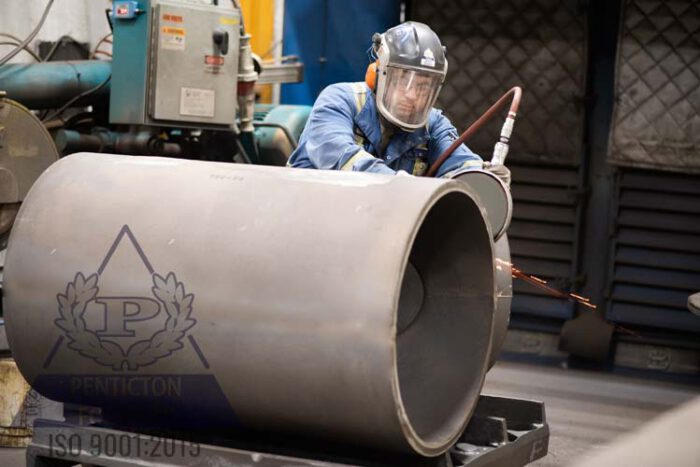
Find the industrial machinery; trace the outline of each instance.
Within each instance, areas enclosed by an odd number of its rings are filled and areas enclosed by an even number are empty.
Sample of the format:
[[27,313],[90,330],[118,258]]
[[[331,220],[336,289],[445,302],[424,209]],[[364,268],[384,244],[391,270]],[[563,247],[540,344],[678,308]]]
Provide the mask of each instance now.
[[301,80],[299,64],[262,68],[255,62],[237,3],[179,0],[114,1],[111,16],[114,43],[112,61],[93,60],[0,66],[0,171],[0,242],[6,242],[14,221],[2,287],[9,343],[24,377],[42,394],[65,403],[94,407],[94,421],[67,415],[65,421],[38,422],[28,454],[29,467],[75,463],[129,466],[158,461],[159,448],[175,449],[166,465],[248,465],[251,461],[269,465],[523,465],[547,454],[548,431],[541,403],[480,395],[484,374],[494,364],[507,330],[512,292],[507,229],[513,204],[497,177],[484,172],[460,173],[457,181],[256,167],[245,164],[283,166],[294,148],[311,109],[304,106],[254,106],[254,83]]
[[[240,10],[233,3],[178,0],[145,0],[141,1],[114,1],[111,16],[113,50],[111,60],[93,60],[0,65],[0,90],[4,90],[7,97],[33,110],[40,110],[41,119],[51,132],[62,155],[80,151],[184,157],[208,160],[258,162],[259,152],[268,150],[268,137],[258,138],[263,147],[254,143],[254,87],[256,83],[299,82],[304,68],[298,63],[262,66],[250,50],[250,35],[246,34]],[[285,110],[290,113],[307,111],[305,107]],[[267,120],[266,127],[284,122]]]
[[[99,44],[87,60],[0,65],[0,290],[2,286],[2,265],[9,232],[20,203],[38,175],[61,156],[81,151],[102,152],[133,155],[150,155],[220,161],[283,165],[294,147],[309,113],[307,106],[264,106],[255,110],[254,84],[297,82],[302,79],[303,65],[296,62],[265,66],[252,54],[240,9],[232,2],[173,0],[140,0],[136,1],[114,1],[109,17],[112,34],[101,40],[114,43],[110,60],[98,60]],[[4,329],[0,317],[0,335]],[[47,15],[53,2],[48,2]]]

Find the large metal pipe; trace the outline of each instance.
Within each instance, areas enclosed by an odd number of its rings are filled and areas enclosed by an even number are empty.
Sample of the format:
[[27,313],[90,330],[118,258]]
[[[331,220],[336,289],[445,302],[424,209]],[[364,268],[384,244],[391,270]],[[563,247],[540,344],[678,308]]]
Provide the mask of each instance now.
[[62,159],[41,175],[23,204],[10,239],[5,268],[5,313],[10,346],[23,375],[39,392],[54,400],[100,406],[106,411],[156,413],[161,410],[209,424],[235,420],[240,428],[297,434],[431,456],[444,452],[464,429],[479,395],[488,363],[493,329],[495,279],[493,241],[479,205],[466,184],[451,180],[322,171],[97,154],[77,154]]
[[510,250],[507,235],[503,234],[500,239],[495,242],[494,249],[496,276],[496,307],[494,321],[492,343],[492,348],[489,360],[489,369],[497,362],[499,353],[507,335],[508,326],[510,321],[511,307],[513,295],[512,278],[512,268]]
[[[105,81],[111,75],[111,61],[86,60],[84,61],[71,61],[49,62],[30,64],[11,64],[0,66],[0,90],[6,91],[8,97],[21,103],[31,109],[45,109],[58,107],[84,92],[97,87]],[[104,97],[109,95],[109,83],[91,95],[91,99]]]

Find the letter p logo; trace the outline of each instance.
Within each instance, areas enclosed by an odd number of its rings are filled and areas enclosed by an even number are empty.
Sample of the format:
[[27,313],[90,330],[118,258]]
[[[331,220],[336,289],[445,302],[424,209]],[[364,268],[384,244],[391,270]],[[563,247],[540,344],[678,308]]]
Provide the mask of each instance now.
[[153,299],[145,297],[98,297],[95,302],[104,306],[104,329],[97,331],[97,334],[102,337],[131,337],[135,335],[134,331],[127,328],[129,322],[147,321],[155,317],[160,311],[160,306],[159,302]]

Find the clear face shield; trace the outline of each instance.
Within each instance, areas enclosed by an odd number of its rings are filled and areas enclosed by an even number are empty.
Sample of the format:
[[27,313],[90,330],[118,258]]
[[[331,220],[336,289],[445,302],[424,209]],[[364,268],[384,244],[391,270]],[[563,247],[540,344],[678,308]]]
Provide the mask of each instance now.
[[382,96],[378,96],[387,118],[398,126],[410,129],[414,129],[422,126],[426,123],[431,109],[441,87],[442,75],[418,70],[388,66]]

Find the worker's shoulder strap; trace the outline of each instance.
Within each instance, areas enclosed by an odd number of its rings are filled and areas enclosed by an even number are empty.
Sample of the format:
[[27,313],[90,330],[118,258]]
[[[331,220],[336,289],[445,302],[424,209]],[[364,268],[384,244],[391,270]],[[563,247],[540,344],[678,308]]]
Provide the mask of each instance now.
[[356,107],[357,112],[359,113],[365,105],[367,97],[367,92],[368,88],[366,86],[364,82],[357,82],[353,83],[350,83],[354,96]]

